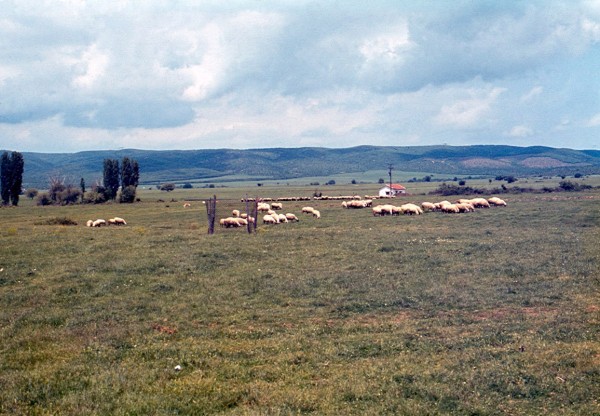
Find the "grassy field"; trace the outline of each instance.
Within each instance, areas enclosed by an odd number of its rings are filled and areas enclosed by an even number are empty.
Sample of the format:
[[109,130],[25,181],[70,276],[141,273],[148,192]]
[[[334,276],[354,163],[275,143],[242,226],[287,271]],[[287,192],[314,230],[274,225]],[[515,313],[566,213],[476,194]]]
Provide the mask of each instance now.
[[[48,415],[221,414],[289,414],[524,415],[600,415],[600,192],[507,195],[508,207],[484,209],[459,215],[433,213],[412,217],[373,217],[368,210],[343,210],[338,200],[309,202],[322,213],[320,221],[299,213],[306,202],[284,202],[284,211],[298,214],[300,223],[262,226],[252,236],[241,229],[219,229],[207,236],[206,210],[199,200],[217,193],[219,219],[242,207],[240,196],[312,195],[314,188],[289,187],[201,189],[141,192],[142,203],[38,208],[25,199],[18,208],[0,208],[0,413]],[[378,186],[349,186],[320,187],[325,194],[374,194]],[[86,228],[85,220],[121,216],[130,223],[125,227]],[[79,223],[75,226],[54,225],[55,220],[66,217]],[[415,195],[401,200],[417,202],[442,199]],[[192,208],[183,208],[182,200],[192,200]]]

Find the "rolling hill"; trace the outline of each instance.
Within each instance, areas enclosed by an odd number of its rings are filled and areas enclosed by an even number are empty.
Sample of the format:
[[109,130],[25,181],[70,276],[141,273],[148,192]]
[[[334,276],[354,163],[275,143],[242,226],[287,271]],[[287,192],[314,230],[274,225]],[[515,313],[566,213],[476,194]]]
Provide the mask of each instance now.
[[359,173],[372,170],[384,170],[392,163],[397,171],[414,172],[425,172],[450,175],[506,175],[523,176],[528,175],[600,174],[600,150],[578,150],[538,146],[524,147],[498,145],[444,146],[414,146],[402,147],[380,146],[362,146],[347,148],[324,148],[320,147],[251,149],[245,150],[228,149],[155,151],[134,149],[127,149],[111,151],[89,151],[74,153],[43,153],[23,152],[25,163],[24,186],[44,188],[51,176],[65,176],[77,184],[82,176],[89,185],[101,179],[103,162],[105,158],[120,159],[126,156],[138,160],[140,167],[142,184],[154,184],[166,182],[206,181],[217,180],[224,182],[226,177],[244,178],[250,181],[289,179],[305,177],[324,176],[355,172]]

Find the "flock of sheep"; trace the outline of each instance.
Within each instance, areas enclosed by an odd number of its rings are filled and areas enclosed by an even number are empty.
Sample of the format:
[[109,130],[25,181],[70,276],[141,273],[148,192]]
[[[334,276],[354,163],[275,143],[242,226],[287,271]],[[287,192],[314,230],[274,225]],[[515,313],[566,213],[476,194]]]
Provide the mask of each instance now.
[[[461,199],[453,203],[445,200],[437,203],[427,202],[423,202],[420,206],[410,203],[404,204],[400,206],[396,206],[389,204],[379,205],[372,207],[373,216],[398,215],[402,214],[407,215],[418,215],[422,214],[426,211],[438,211],[446,213],[455,213],[472,212],[477,208],[488,208],[491,206],[504,206],[508,205],[505,201],[497,197],[492,197],[488,199],[483,198]],[[348,204],[341,204],[345,208],[349,208]],[[356,208],[360,206],[352,206]]]
[[89,220],[86,222],[86,226],[89,227],[100,227],[110,225],[116,225],[118,226],[123,225],[127,225],[127,222],[122,218],[119,217],[115,217],[108,220],[108,221],[103,219]]
[[[492,206],[507,206],[506,202],[498,197],[484,198],[460,199],[454,202],[442,201],[434,203],[430,202],[423,202],[420,206],[413,203],[408,203],[397,206],[390,204],[384,204],[373,206],[373,199],[358,199],[352,196],[349,201],[344,200],[341,205],[344,209],[354,209],[371,208],[374,216],[420,215],[428,211],[435,211],[447,213],[455,213],[472,212],[477,208],[488,208]],[[282,202],[264,202],[271,199],[262,199],[257,204],[257,211],[264,214],[262,218],[262,224],[276,224],[292,222],[298,222],[299,218],[294,213],[277,213],[284,208]],[[247,226],[249,222],[254,223],[256,219],[234,208],[231,216],[220,220],[221,227],[230,228]],[[306,206],[302,208],[302,214],[309,214],[317,219],[321,218],[321,212],[311,206]],[[301,200],[294,198],[290,198],[289,200]]]

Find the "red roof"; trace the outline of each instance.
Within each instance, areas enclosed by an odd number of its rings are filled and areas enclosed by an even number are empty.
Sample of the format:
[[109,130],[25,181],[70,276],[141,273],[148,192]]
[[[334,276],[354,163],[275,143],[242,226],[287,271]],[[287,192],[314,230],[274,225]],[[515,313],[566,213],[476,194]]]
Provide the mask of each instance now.
[[404,190],[406,189],[403,185],[399,184],[392,184],[391,187],[392,190]]

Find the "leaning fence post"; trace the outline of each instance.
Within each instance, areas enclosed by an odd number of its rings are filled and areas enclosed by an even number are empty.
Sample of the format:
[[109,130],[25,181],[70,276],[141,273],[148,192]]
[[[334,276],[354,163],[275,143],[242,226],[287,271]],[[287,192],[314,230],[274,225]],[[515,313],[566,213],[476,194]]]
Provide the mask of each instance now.
[[213,198],[209,198],[206,202],[207,215],[208,219],[208,234],[210,235],[214,234],[214,228],[216,213],[216,201],[217,199],[215,194]]

